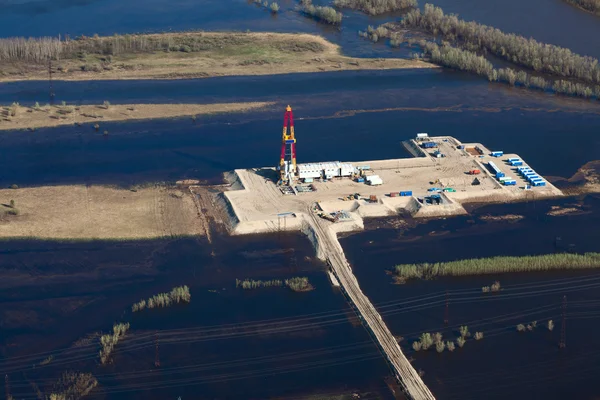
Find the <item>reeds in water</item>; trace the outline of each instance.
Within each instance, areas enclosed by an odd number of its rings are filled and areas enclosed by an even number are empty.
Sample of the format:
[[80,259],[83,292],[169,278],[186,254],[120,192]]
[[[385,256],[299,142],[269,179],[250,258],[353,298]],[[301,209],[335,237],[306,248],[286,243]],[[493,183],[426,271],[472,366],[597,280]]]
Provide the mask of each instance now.
[[246,279],[244,280],[236,279],[236,287],[246,289],[254,289],[268,287],[281,287],[285,286],[289,288],[294,291],[299,292],[309,291],[314,289],[313,285],[310,283],[307,277],[293,277],[284,281],[276,279],[270,280],[256,280]]
[[571,254],[567,253],[517,257],[503,256],[475,259],[469,259],[447,262],[397,265],[394,270],[396,276],[405,279],[429,279],[439,276],[461,276],[518,272],[530,272],[577,269],[596,268],[600,267],[600,253]]
[[191,300],[191,296],[188,286],[185,285],[173,288],[170,292],[161,293],[153,296],[147,300],[142,299],[142,300],[132,306],[132,312],[140,311],[146,308],[166,307],[183,302],[189,303]]
[[64,372],[62,376],[54,386],[51,393],[47,398],[50,400],[61,400],[80,399],[88,395],[91,390],[97,386],[98,382],[96,378],[91,373],[69,372]]
[[102,348],[99,353],[101,362],[104,366],[110,359],[110,356],[114,348],[119,341],[122,336],[129,330],[130,324],[128,323],[119,323],[113,325],[113,334],[105,334],[100,337],[100,341]]

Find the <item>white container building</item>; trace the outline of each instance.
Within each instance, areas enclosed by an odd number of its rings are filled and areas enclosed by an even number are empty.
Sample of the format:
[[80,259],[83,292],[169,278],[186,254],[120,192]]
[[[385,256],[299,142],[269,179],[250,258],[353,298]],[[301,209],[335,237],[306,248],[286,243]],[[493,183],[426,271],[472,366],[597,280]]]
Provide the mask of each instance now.
[[333,162],[312,163],[304,164],[297,164],[297,171],[299,179],[314,178],[323,178],[330,179],[334,177],[339,177],[350,176],[354,173],[355,169],[353,165],[348,163],[342,163],[338,161]]

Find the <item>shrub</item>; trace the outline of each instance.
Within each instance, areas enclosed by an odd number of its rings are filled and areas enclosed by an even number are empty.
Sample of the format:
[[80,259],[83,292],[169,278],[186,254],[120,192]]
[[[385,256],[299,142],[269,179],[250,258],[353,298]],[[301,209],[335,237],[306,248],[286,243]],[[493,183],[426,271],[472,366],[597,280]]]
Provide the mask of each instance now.
[[325,22],[331,24],[340,24],[342,20],[343,15],[331,7],[323,6],[316,6],[309,4],[310,5],[305,5],[300,9],[303,13],[312,17],[320,21]]
[[276,2],[272,2],[274,3],[271,3],[270,8],[273,13],[277,13],[278,12],[280,8],[278,4]]
[[474,336],[475,340],[480,340],[482,339],[484,335],[483,332],[476,332]]
[[112,352],[114,348],[119,341],[122,336],[129,330],[130,324],[128,323],[121,323],[113,325],[113,334],[105,334],[100,337],[100,341],[102,348],[99,353],[101,362],[102,364],[106,364],[109,360]]
[[470,336],[469,329],[468,331],[468,326],[461,326],[459,329],[461,338],[462,337],[465,338],[469,336]]
[[483,291],[485,293],[490,292],[490,288],[489,286],[486,286],[482,287],[482,293]]
[[523,324],[518,324],[516,328],[518,332],[524,332],[526,328],[525,327]]
[[447,351],[453,352],[455,350],[455,346],[454,342],[450,341],[446,342],[446,348],[449,350]]
[[443,337],[441,333],[439,332],[436,333],[432,335],[433,344],[437,344],[443,341],[442,339]]
[[418,5],[416,0],[334,0],[334,6],[339,7],[347,8],[359,10],[370,15],[376,15],[410,8],[414,8]]
[[445,347],[445,343],[442,341],[436,343],[436,350],[438,353],[442,353],[444,351]]
[[549,331],[553,331],[554,327],[554,323],[553,320],[549,320],[547,323],[547,327]]
[[15,204],[16,204],[14,200],[12,198],[9,203],[9,205],[11,208],[15,208]]
[[529,324],[526,326],[527,330],[532,331],[533,329],[532,325],[530,324]]
[[496,292],[501,290],[501,285],[499,281],[495,281],[491,286],[490,288],[492,292]]
[[423,333],[420,338],[421,346],[422,344],[422,349],[425,350],[429,349],[429,347],[431,347],[433,343],[433,340],[430,333]]
[[11,189],[17,189],[19,188],[18,185],[14,184],[12,184],[8,187]]
[[314,288],[310,283],[307,277],[294,277],[289,279],[285,280],[285,285],[291,289],[292,290],[297,292],[308,291],[313,290]]
[[412,346],[415,351],[420,351],[422,347],[422,343],[420,341],[417,341],[413,342]]
[[147,300],[143,299],[132,306],[132,312],[140,311],[146,308],[166,307],[183,302],[189,303],[191,300],[191,295],[187,286],[183,285],[184,286],[174,287],[170,292],[160,293],[153,296]]
[[103,106],[105,109],[109,109],[110,107],[110,103],[109,101],[105,101],[103,102]]
[[466,339],[465,338],[461,336],[462,337],[460,337],[456,340],[457,344],[460,348],[462,348],[466,342]]

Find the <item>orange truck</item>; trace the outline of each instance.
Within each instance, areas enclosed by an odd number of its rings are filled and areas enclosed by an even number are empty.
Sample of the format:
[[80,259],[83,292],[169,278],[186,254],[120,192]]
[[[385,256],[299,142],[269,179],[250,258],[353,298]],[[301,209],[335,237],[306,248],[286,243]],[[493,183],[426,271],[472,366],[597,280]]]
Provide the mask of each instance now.
[[469,174],[472,175],[477,175],[481,173],[482,172],[478,169],[473,169],[469,171]]

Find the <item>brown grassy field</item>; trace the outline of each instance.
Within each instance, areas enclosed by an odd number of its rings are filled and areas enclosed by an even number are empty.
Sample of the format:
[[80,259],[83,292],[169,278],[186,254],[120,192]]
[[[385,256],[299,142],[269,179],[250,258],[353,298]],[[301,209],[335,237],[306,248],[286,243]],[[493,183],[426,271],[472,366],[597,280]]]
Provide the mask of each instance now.
[[[72,185],[74,186],[51,186],[0,190],[0,238],[17,237],[27,237],[65,239],[137,239],[167,237],[178,235],[204,235],[204,231],[199,221],[197,209],[187,189],[170,188],[160,185],[152,187],[129,190],[98,186]],[[10,200],[14,200],[14,209],[18,209],[18,215],[5,214],[11,209]]]
[[265,107],[274,104],[270,102],[248,102],[246,103],[185,104],[138,104],[116,105],[86,105],[78,106],[60,105],[33,107],[26,107],[15,105],[0,108],[0,130],[29,129],[35,128],[88,123],[100,125],[99,131],[104,132],[101,128],[102,122],[113,121],[181,117],[231,112],[241,112]]
[[[87,38],[62,42],[57,47],[63,46],[52,63],[54,79],[71,80],[158,79],[192,78],[237,75],[263,75],[344,70],[392,69],[411,68],[431,68],[436,66],[421,61],[398,59],[370,59],[346,57],[342,55],[338,46],[317,35],[282,33],[193,32],[195,33],[182,33],[153,34]],[[0,81],[48,80],[48,62],[6,57],[0,60]]]

